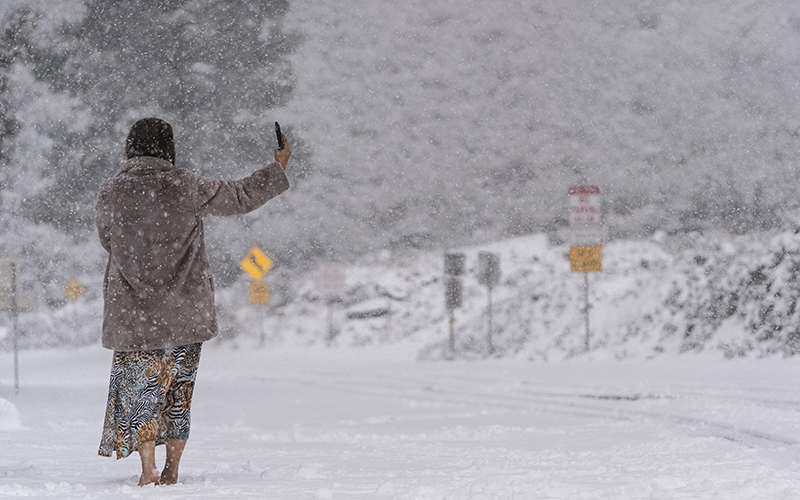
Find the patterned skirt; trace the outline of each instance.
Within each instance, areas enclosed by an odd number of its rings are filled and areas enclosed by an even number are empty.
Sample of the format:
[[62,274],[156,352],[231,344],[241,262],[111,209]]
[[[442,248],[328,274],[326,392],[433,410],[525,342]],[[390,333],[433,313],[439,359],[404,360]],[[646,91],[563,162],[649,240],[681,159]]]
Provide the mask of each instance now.
[[198,343],[167,349],[132,352],[115,352],[111,374],[102,438],[98,455],[110,457],[115,450],[117,459],[124,458],[137,450],[140,443],[154,441],[159,445],[170,439],[186,440],[189,436],[191,402],[202,344]]

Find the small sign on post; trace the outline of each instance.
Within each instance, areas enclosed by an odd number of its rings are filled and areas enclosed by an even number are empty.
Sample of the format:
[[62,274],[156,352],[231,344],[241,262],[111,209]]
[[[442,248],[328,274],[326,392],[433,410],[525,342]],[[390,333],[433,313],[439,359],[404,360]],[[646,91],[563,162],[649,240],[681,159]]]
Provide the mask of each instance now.
[[444,270],[446,275],[451,276],[461,276],[464,272],[466,256],[461,253],[447,253],[445,256]]
[[[252,247],[240,263],[240,268],[254,279],[249,286],[248,297],[251,305],[264,306],[270,303],[269,283],[261,280],[270,270],[273,266],[273,262],[259,247]],[[259,308],[261,318],[261,345],[265,343],[266,336],[265,325],[264,308]]]
[[344,266],[337,262],[321,262],[318,267],[316,279],[318,291],[327,299],[332,300],[339,299],[344,293],[346,286],[346,272]]
[[12,314],[12,328],[14,359],[14,388],[15,394],[19,394],[19,370],[18,347],[19,336],[18,327],[18,318],[19,310],[18,303],[20,287],[20,267],[19,262],[15,259],[2,259],[0,262],[0,294],[8,298],[9,306],[9,310]]
[[464,272],[466,256],[462,253],[446,253],[444,263],[444,271],[447,276],[445,280],[445,304],[449,314],[449,348],[451,353],[455,353],[454,313],[455,309],[462,307],[462,283],[460,277]]
[[328,308],[328,334],[327,339],[329,343],[337,336],[338,332],[333,319],[333,306],[344,294],[346,287],[346,272],[345,268],[341,263],[335,262],[323,262],[319,264],[316,278],[318,291],[325,298]]
[[593,185],[570,186],[568,191],[569,205],[568,211],[570,225],[572,229],[572,245],[570,249],[570,266],[572,272],[579,272],[584,274],[584,285],[585,305],[584,312],[586,328],[585,343],[586,352],[590,350],[590,317],[589,284],[588,272],[602,272],[602,252],[600,227],[602,223],[601,194],[599,186]]
[[585,273],[592,272],[602,272],[602,245],[577,245],[570,247],[570,263],[572,272],[581,272]]
[[445,279],[445,301],[447,310],[452,313],[456,309],[461,307],[463,303],[463,289],[461,280],[457,277],[450,276]]
[[496,254],[488,252],[480,252],[479,256],[478,277],[479,283],[491,288],[498,284],[500,276],[499,258]]
[[62,293],[71,301],[74,302],[78,300],[86,291],[86,287],[79,281],[73,277],[67,283],[62,289]]
[[253,247],[240,263],[240,268],[252,277],[256,281],[261,280],[269,271],[273,266],[273,261],[262,251],[257,247]]
[[249,301],[251,305],[268,305],[270,302],[270,292],[269,283],[265,281],[251,281],[249,288]]
[[487,342],[490,354],[494,352],[493,339],[492,295],[492,290],[499,282],[500,274],[499,257],[495,254],[488,252],[479,252],[478,281],[487,287]]
[[19,263],[18,259],[5,258],[0,260],[0,289],[12,289],[12,287],[20,288]]
[[568,191],[569,199],[569,222],[571,226],[590,225],[598,225],[602,224],[601,215],[601,195],[599,186],[593,185],[577,185],[575,186],[570,186]]

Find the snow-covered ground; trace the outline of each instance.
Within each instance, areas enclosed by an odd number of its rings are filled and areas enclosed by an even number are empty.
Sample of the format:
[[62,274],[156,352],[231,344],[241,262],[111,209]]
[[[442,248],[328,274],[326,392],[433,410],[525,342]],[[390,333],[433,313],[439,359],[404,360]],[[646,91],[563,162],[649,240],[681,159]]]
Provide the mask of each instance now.
[[392,348],[235,348],[214,340],[204,347],[194,400],[192,436],[183,461],[180,485],[137,488],[138,456],[118,461],[97,456],[111,353],[98,347],[56,351],[24,351],[20,358],[21,389],[13,394],[11,353],[0,356],[0,497],[227,499],[231,498],[306,499],[322,498],[343,499],[666,499],[671,498],[800,499],[800,365],[794,359],[722,360],[709,354],[617,361],[589,356],[547,363],[511,359],[443,362],[418,361],[415,350]]

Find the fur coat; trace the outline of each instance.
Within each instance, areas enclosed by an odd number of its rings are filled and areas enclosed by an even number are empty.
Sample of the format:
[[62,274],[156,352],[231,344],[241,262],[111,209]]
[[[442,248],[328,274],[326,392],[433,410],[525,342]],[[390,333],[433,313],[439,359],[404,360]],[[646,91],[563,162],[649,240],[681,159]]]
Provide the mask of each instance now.
[[166,348],[206,341],[216,336],[218,331],[214,303],[214,286],[204,242],[203,217],[243,214],[257,209],[290,187],[287,178],[279,163],[275,162],[238,181],[213,180],[174,166],[170,161],[152,156],[137,156],[126,161],[118,173],[101,185],[96,205],[96,222],[101,244],[109,253],[103,284],[104,308],[102,343],[104,347],[118,351],[140,351]]

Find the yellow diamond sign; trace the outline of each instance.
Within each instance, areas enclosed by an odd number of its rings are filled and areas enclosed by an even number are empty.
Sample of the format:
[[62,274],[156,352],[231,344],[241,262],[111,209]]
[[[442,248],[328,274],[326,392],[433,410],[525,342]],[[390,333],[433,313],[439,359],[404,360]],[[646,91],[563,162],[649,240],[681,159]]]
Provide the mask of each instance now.
[[256,281],[261,280],[273,266],[273,261],[262,251],[257,247],[253,247],[240,263],[241,269],[250,275]]
[[73,302],[74,302],[84,294],[86,290],[85,286],[75,278],[73,276],[68,282],[62,289],[62,293]]

